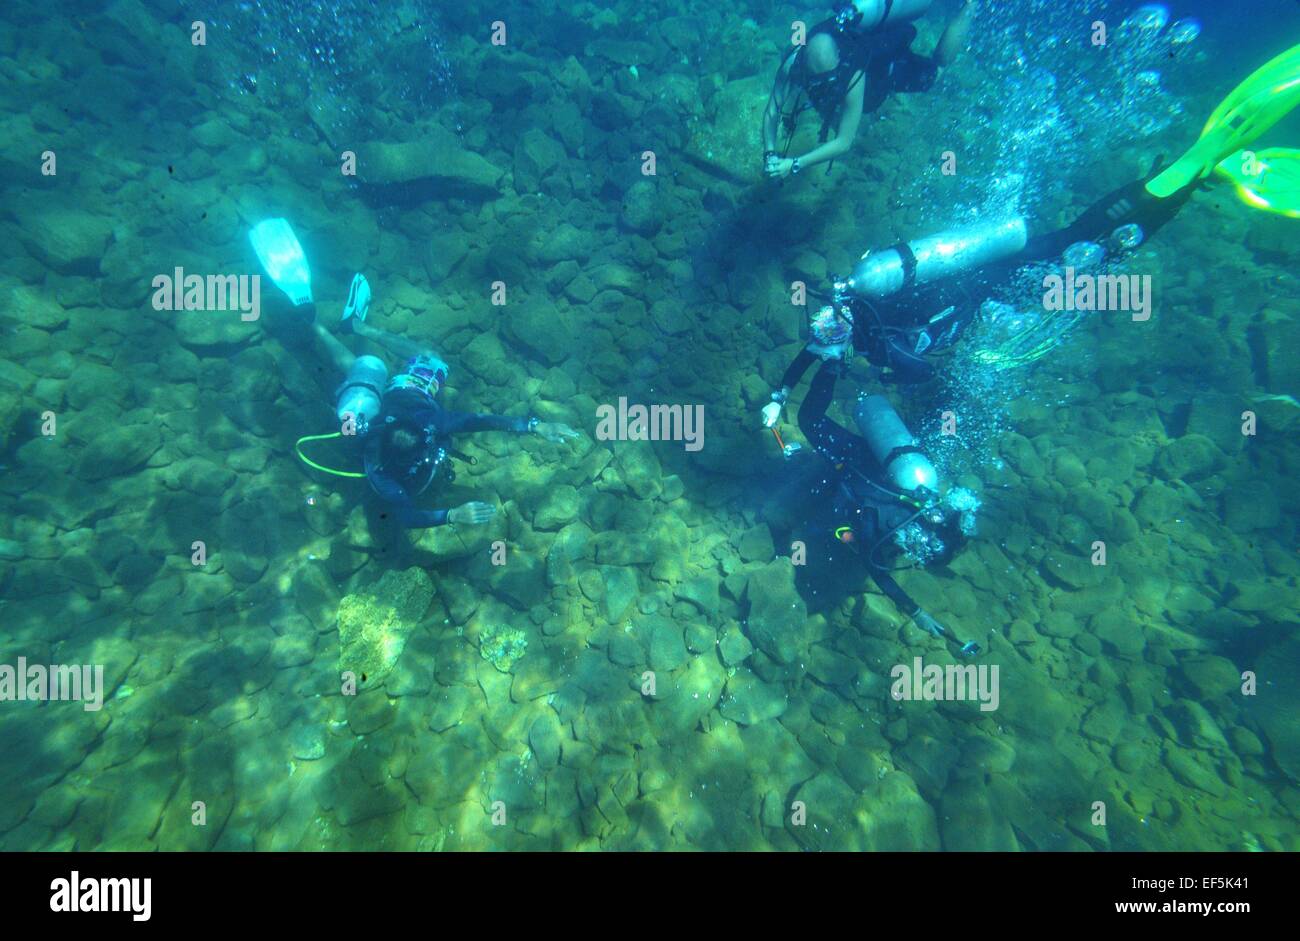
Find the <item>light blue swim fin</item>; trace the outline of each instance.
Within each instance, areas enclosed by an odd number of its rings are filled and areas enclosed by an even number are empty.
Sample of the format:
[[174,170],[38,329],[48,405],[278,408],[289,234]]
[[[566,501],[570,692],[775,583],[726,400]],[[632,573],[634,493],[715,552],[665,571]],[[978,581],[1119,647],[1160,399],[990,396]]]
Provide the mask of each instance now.
[[312,303],[310,268],[304,252],[287,220],[279,217],[258,222],[250,232],[250,240],[257,256],[263,267],[276,286],[286,294],[295,306]]
[[371,301],[371,289],[363,274],[357,273],[354,277],[351,285],[348,298],[341,319],[345,321],[354,316],[357,321],[365,321]]

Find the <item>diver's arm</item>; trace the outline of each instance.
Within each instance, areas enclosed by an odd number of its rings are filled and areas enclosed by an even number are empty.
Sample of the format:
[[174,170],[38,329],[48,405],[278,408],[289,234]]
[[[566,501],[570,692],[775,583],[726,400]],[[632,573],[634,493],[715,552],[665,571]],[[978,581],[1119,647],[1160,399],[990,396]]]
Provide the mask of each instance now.
[[781,381],[782,391],[787,394],[800,382],[810,366],[819,359],[817,355],[804,347],[791,363],[784,374]]
[[445,525],[448,521],[449,511],[440,509],[433,510],[418,508],[406,490],[394,479],[381,471],[371,471],[368,475],[368,480],[376,492],[391,509],[400,526],[407,528],[425,528]]
[[858,77],[850,82],[850,88],[845,97],[840,122],[834,137],[798,159],[801,170],[825,162],[833,160],[849,151],[853,144],[861,122],[866,80],[865,74],[859,73]]
[[880,589],[895,605],[899,610],[910,618],[914,618],[921,608],[897,583],[893,577],[884,569],[872,567],[870,570],[873,580]]
[[765,153],[776,153],[778,149],[778,136],[779,124],[790,89],[789,76],[789,68],[794,56],[786,55],[778,69],[771,94],[763,115],[762,140]]
[[782,87],[784,83],[779,73],[763,115],[762,132],[762,141],[765,154],[777,152],[778,127],[781,111],[778,95],[782,101],[784,97]]
[[807,370],[819,357],[805,347],[798,354],[787,369],[782,378],[780,388],[772,393],[771,400],[762,410],[763,424],[767,427],[774,427],[780,419],[781,410],[788,399],[791,391],[801,380]]
[[1126,225],[1135,224],[1142,230],[1142,241],[1146,241],[1180,211],[1198,186],[1189,186],[1181,191],[1163,199],[1154,196],[1146,190],[1146,183],[1157,174],[1153,173],[1142,179],[1133,181],[1107,194],[1082,213],[1074,222],[1064,228],[1034,236],[1014,259],[1018,263],[1058,258],[1071,244],[1085,241],[1102,242],[1116,230]]
[[[956,644],[961,642],[953,638],[946,628],[911,598],[885,570],[872,569],[872,578],[881,590],[896,606],[904,614],[919,628],[936,637],[952,639]],[[978,651],[978,646],[972,645],[973,651]]]
[[543,422],[536,418],[513,418],[482,413],[461,413],[444,411],[439,421],[439,430],[447,434],[482,431],[504,431],[522,434],[533,433],[553,443],[562,443],[567,439],[579,437],[579,433],[566,424],[558,422]]
[[462,432],[499,431],[523,434],[529,432],[534,420],[529,418],[499,416],[486,413],[468,413],[444,411],[439,419],[438,426],[440,432],[450,435]]
[[965,47],[975,6],[969,0],[965,0],[961,7],[947,25],[935,49],[933,57],[935,63],[942,68],[952,64]]

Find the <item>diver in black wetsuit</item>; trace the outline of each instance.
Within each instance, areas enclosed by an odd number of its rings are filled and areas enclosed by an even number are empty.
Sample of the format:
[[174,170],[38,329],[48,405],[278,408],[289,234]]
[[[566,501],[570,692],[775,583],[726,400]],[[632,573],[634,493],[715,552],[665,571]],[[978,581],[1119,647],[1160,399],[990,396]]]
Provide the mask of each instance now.
[[409,356],[404,369],[384,383],[384,363],[374,356],[335,358],[339,366],[347,365],[347,377],[337,392],[337,415],[346,426],[351,416],[367,480],[376,494],[391,507],[399,524],[406,528],[436,527],[446,524],[482,524],[495,517],[496,507],[475,500],[450,509],[422,509],[415,500],[441,476],[453,479],[448,457],[464,458],[451,444],[455,434],[485,431],[532,433],[558,444],[578,433],[563,423],[542,422],[537,418],[513,418],[481,413],[454,412],[444,408],[436,398],[447,377],[448,366],[430,352],[417,352],[413,343],[350,319],[354,331],[391,348],[403,349]]
[[[826,383],[830,390],[854,354],[864,356],[886,382],[912,384],[934,379],[938,370],[928,356],[950,349],[972,322],[991,293],[1021,267],[1032,262],[1056,260],[1077,243],[1096,243],[1115,255],[1140,245],[1176,216],[1196,189],[1194,185],[1161,200],[1144,189],[1155,172],[1104,195],[1067,227],[1030,237],[1023,217],[970,226],[865,255],[848,280],[836,280],[830,303],[814,313],[809,322],[810,341],[791,363],[763,412],[764,425],[774,427],[792,390],[815,362],[823,362],[814,382]],[[800,428],[806,432],[801,409]]]
[[838,542],[855,550],[878,588],[922,630],[955,643],[963,655],[973,656],[981,650],[978,644],[962,641],[918,605],[897,583],[891,574],[900,556],[913,566],[946,564],[974,531],[974,515],[980,504],[975,494],[963,488],[953,488],[940,498],[936,473],[886,399],[880,396],[861,396],[854,415],[861,435],[845,428],[825,415],[833,394],[834,376],[824,365],[815,378],[799,412],[799,424],[811,447],[830,464],[813,491],[820,508],[811,522],[814,531],[833,535]]
[[[863,114],[877,110],[891,92],[926,92],[933,84],[940,68],[951,64],[964,44],[971,14],[971,4],[966,1],[944,32],[931,58],[911,51],[918,30],[908,21],[924,14],[933,0],[859,0],[837,4],[834,15],[811,29],[804,44],[787,53],[780,66],[763,120],[764,174],[779,180],[819,163],[831,161],[851,149]],[[822,121],[818,148],[791,159],[788,152],[799,115],[806,110],[814,110]],[[778,153],[778,131],[783,127],[787,138],[785,147]]]
[[[536,434],[558,444],[578,434],[563,423],[448,411],[435,399],[447,380],[448,367],[440,358],[415,343],[364,323],[371,301],[371,288],[362,274],[354,275],[339,328],[343,333],[360,335],[407,359],[404,369],[390,378],[384,361],[374,355],[356,356],[317,319],[309,266],[304,251],[286,218],[270,218],[250,229],[250,241],[261,265],[294,306],[268,322],[268,328],[290,350],[312,367],[321,350],[345,378],[334,394],[341,430],[330,434],[305,436],[296,443],[297,456],[314,469],[343,477],[366,477],[376,494],[392,508],[399,523],[406,528],[485,523],[497,513],[493,506],[475,500],[451,509],[421,509],[414,500],[441,474],[452,477],[448,456],[464,457],[451,446],[454,433],[494,430]],[[315,463],[300,450],[305,441],[339,437],[356,444],[365,470],[358,472],[337,470]]]
[[316,321],[314,305],[281,328],[300,347],[304,338],[314,338],[345,379],[335,392],[336,414],[343,432],[300,439],[341,436],[354,443],[364,468],[363,473],[336,471],[311,462],[299,449],[299,456],[315,468],[344,476],[364,476],[403,528],[435,527],[447,524],[483,524],[495,517],[496,507],[476,500],[448,509],[422,509],[415,500],[441,476],[453,480],[449,457],[470,460],[453,447],[453,435],[484,431],[533,433],[557,444],[577,436],[577,432],[563,423],[446,410],[436,399],[450,372],[445,362],[417,344],[364,322],[370,301],[370,287],[359,273],[354,279],[341,326],[343,333],[359,335],[406,359],[403,369],[390,378],[384,361],[373,355],[356,356],[336,337]]

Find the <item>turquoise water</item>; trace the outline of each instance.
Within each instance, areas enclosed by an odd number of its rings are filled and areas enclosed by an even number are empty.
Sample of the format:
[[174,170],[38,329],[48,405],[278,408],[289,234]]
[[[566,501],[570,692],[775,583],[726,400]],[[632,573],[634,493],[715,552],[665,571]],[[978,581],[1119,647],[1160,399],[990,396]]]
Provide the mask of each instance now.
[[[1297,504],[1300,307],[1295,220],[1250,209],[1224,184],[1204,187],[1166,228],[1110,271],[1153,277],[1151,317],[1083,316],[1046,355],[1013,370],[990,367],[991,325],[981,324],[942,360],[942,379],[914,389],[880,384],[864,363],[839,385],[832,415],[850,425],[856,389],[885,392],[920,438],[943,478],[980,496],[979,531],[951,563],[900,573],[899,584],[942,623],[987,649],[974,663],[998,671],[997,700],[895,698],[895,666],[956,664],[952,648],[914,627],[848,555],[814,542],[816,456],[785,458],[758,415],[803,342],[791,282],[822,292],[869,250],[1011,212],[1051,229],[1188,146],[1231,87],[1300,38],[1295,4],[1259,0],[1244,17],[1201,3],[1170,4],[1172,19],[1199,18],[1201,36],[1179,46],[1120,27],[1135,5],[977,1],[968,47],[925,94],[897,94],[864,120],[851,153],[777,184],[761,180],[760,119],[795,19],[818,22],[827,10],[773,2],[228,3],[209,15],[166,0],[86,4],[11,0],[0,14],[3,253],[0,276],[0,663],[102,667],[102,707],[0,693],[0,849],[13,850],[643,849],[648,850],[1296,850],[1300,802]],[[438,353],[451,367],[440,399],[450,408],[570,424],[580,436],[561,443],[499,431],[457,437],[456,474],[419,498],[430,509],[483,501],[498,510],[487,524],[402,530],[362,480],[321,473],[294,454],[300,437],[338,432],[334,394],[343,377],[257,263],[247,233],[268,217],[288,218],[309,261],[317,323],[351,350],[402,362],[390,349],[337,329],[354,271],[374,289],[367,323]],[[155,278],[261,274],[259,311],[158,309]],[[702,410],[699,441],[607,440],[598,423],[621,400]],[[316,464],[358,473],[357,453],[330,439],[300,445]],[[940,1],[918,22],[917,50],[932,50],[957,5]],[[1000,301],[1024,304],[1044,273],[1034,268],[1000,285]],[[1263,148],[1300,142],[1294,115],[1256,142]],[[817,121],[803,117],[792,153],[816,147]],[[793,418],[806,382],[778,427],[784,442],[803,440]],[[1111,30],[1102,48],[1087,41],[1096,20]]]

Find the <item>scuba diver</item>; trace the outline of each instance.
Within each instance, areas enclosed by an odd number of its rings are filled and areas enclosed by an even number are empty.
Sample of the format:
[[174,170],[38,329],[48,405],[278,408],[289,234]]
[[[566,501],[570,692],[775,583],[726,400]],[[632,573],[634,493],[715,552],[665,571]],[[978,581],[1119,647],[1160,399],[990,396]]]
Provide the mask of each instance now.
[[972,491],[954,486],[941,495],[937,473],[887,399],[880,395],[860,395],[853,416],[860,435],[852,432],[827,417],[834,381],[830,373],[818,373],[800,409],[800,426],[813,449],[832,467],[812,488],[818,509],[810,522],[814,533],[832,533],[836,542],[855,551],[877,586],[917,627],[954,645],[962,656],[975,657],[981,650],[980,644],[962,640],[917,604],[898,584],[892,573],[901,568],[946,565],[975,531],[975,515],[981,503]]
[[974,321],[990,322],[1010,332],[995,348],[977,351],[978,360],[1001,370],[1027,364],[1054,348],[1082,314],[1077,311],[1054,310],[1030,317],[989,298],[1029,264],[1046,263],[1090,267],[1141,246],[1180,212],[1192,195],[1213,176],[1229,182],[1250,207],[1300,218],[1300,150],[1275,148],[1255,152],[1243,149],[1300,103],[1300,45],[1275,57],[1242,82],[1214,111],[1196,143],[1173,164],[1109,192],[1064,228],[1033,234],[1023,215],[964,226],[863,255],[848,278],[834,278],[828,304],[811,314],[808,323],[809,342],[790,365],[763,412],[763,425],[773,429],[792,390],[815,362],[822,362],[817,378],[833,383],[856,353],[865,357],[887,383],[924,383],[938,374],[930,357],[949,349]]
[[1030,236],[1024,217],[966,226],[864,255],[848,279],[836,279],[828,303],[809,317],[809,341],[790,364],[761,416],[788,458],[800,449],[797,443],[785,444],[777,430],[784,404],[810,367],[821,362],[798,413],[797,425],[811,446],[836,469],[820,485],[836,492],[833,510],[836,537],[860,547],[877,585],[921,627],[951,640],[953,636],[907,598],[882,568],[881,551],[890,542],[916,563],[945,559],[973,529],[976,496],[957,487],[941,496],[936,473],[883,395],[860,396],[855,414],[858,436],[825,417],[836,386],[855,353],[864,356],[886,382],[922,383],[938,375],[928,356],[950,348],[974,320],[1009,320],[1009,334],[993,348],[978,350],[977,360],[999,370],[1032,363],[1057,345],[1078,318],[1073,312],[1047,311],[1034,319],[988,297],[1026,265],[1045,261],[1090,264],[1137,247],[1173,219],[1211,173],[1229,181],[1249,206],[1300,218],[1300,151],[1275,148],[1254,153],[1243,149],[1300,103],[1300,46],[1293,47],[1252,74],[1214,111],[1197,142],[1173,164],[1110,192],[1064,228]]
[[[456,434],[489,431],[536,434],[558,444],[579,434],[564,423],[450,411],[436,399],[446,382],[450,367],[437,356],[413,342],[364,323],[371,299],[370,287],[361,273],[354,276],[342,321],[342,332],[363,336],[405,359],[405,366],[390,377],[384,360],[372,355],[356,356],[316,320],[306,257],[286,219],[269,219],[257,224],[249,234],[256,254],[272,281],[306,314],[298,316],[298,325],[307,325],[344,379],[335,392],[336,416],[343,430],[329,434],[304,436],[295,445],[300,458],[313,468],[339,476],[366,479],[403,528],[435,527],[447,524],[483,524],[495,517],[496,507],[476,500],[448,509],[424,509],[415,500],[439,478],[455,479],[449,458],[475,462],[454,448],[452,440]],[[301,453],[304,442],[347,437],[356,441],[363,472],[338,471],[313,462]]]
[[[927,12],[933,0],[859,0],[838,3],[833,16],[812,28],[805,43],[788,53],[781,62],[763,119],[764,173],[768,178],[783,179],[819,163],[828,162],[847,152],[855,140],[863,114],[876,111],[892,92],[925,92],[934,84],[940,68],[950,65],[964,45],[972,14],[971,0],[966,0],[946,28],[931,58],[910,50],[918,31],[909,21]],[[805,110],[814,110],[821,121],[818,147],[792,159],[788,155],[798,119]],[[778,153],[778,126],[786,133],[785,147]]]

